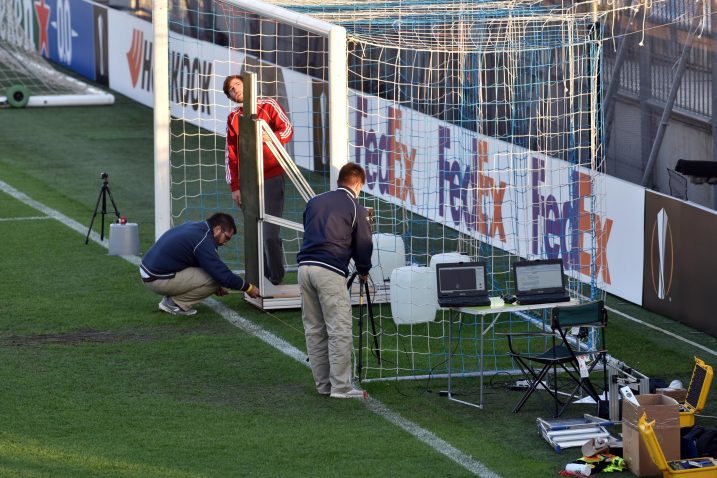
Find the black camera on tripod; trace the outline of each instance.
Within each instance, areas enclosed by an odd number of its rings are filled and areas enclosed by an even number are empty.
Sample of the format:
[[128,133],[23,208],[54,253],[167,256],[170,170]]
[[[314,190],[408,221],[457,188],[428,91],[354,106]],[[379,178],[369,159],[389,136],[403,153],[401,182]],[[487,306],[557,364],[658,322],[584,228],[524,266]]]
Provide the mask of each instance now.
[[[108,185],[108,173],[104,171],[100,173],[100,177],[103,181],[86,236],[85,244],[88,244],[90,234],[95,218],[98,213],[98,209],[101,214],[101,223],[100,240],[104,240],[105,216],[107,213],[107,196],[109,196],[110,201],[117,219],[120,220],[120,214],[117,208],[111,192]],[[100,208],[100,203],[101,205],[101,211]]]

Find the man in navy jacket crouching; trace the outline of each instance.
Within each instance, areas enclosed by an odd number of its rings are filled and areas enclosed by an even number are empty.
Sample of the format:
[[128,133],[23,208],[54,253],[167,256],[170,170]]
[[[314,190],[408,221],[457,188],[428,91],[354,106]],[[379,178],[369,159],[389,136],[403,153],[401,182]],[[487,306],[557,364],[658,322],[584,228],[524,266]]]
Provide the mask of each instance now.
[[190,306],[213,294],[225,295],[230,288],[246,292],[251,297],[258,297],[260,293],[259,289],[231,271],[219,256],[218,247],[227,243],[236,232],[236,224],[231,215],[224,213],[216,213],[205,221],[186,223],[171,229],[162,235],[146,253],[140,265],[140,276],[146,287],[157,294],[164,296],[158,308],[173,315],[194,315],[197,311]]

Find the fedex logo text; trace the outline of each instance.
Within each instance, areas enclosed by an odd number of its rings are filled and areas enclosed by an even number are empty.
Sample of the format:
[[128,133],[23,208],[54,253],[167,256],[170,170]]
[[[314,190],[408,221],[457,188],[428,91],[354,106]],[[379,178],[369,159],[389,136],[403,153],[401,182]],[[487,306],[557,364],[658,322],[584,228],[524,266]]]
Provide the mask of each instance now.
[[402,201],[407,201],[412,205],[416,205],[416,199],[412,181],[413,169],[417,150],[399,141],[402,124],[402,113],[399,109],[392,107],[387,107],[387,133],[379,136],[374,129],[363,131],[363,119],[367,117],[366,113],[368,101],[358,96],[355,120],[356,129],[355,138],[354,163],[363,164],[366,173],[367,185],[370,190],[374,190],[377,184],[380,193],[394,197]]
[[[540,241],[542,240],[547,257],[553,259],[562,256],[566,269],[577,271],[584,275],[591,276],[590,265],[593,260],[595,267],[594,276],[602,275],[603,282],[610,285],[611,281],[606,252],[613,221],[587,209],[587,199],[593,195],[592,182],[590,175],[575,170],[571,172],[570,200],[560,204],[553,194],[544,195],[540,193],[540,186],[545,183],[545,161],[532,156],[531,161],[532,231],[531,252],[536,255],[540,254]],[[586,247],[585,236],[595,234],[595,247],[594,258]],[[540,232],[542,228],[542,238]]]
[[507,184],[484,173],[484,168],[489,162],[487,141],[472,138],[471,164],[463,168],[458,160],[452,160],[448,157],[451,147],[450,128],[439,127],[438,204],[439,215],[444,217],[446,205],[448,207],[454,224],[458,225],[463,223],[467,229],[491,238],[496,237],[504,244],[507,240],[502,217],[502,208]]

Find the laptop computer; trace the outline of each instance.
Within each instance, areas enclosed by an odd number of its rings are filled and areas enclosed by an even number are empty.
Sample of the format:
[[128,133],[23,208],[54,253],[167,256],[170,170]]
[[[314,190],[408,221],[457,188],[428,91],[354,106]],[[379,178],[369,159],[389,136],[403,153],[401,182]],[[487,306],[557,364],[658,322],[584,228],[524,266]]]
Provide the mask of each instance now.
[[570,301],[570,297],[564,288],[564,279],[562,259],[548,259],[547,260],[517,261],[513,263],[513,274],[516,289],[515,294],[517,304],[524,305]]
[[458,263],[436,263],[437,288],[438,302],[441,307],[465,307],[490,305],[491,301],[488,295],[486,265],[482,262],[462,262]]

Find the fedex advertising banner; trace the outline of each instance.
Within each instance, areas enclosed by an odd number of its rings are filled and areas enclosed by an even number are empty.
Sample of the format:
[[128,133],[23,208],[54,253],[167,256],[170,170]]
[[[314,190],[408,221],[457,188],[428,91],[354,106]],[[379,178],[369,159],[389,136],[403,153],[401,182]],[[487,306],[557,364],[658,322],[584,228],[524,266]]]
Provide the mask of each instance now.
[[366,190],[374,195],[496,247],[516,253],[525,258],[563,258],[568,273],[589,284],[595,275],[599,287],[637,303],[641,303],[642,212],[644,193],[642,188],[497,139],[477,134],[385,100],[352,92],[350,124],[352,133],[350,159],[364,167],[367,174]]

